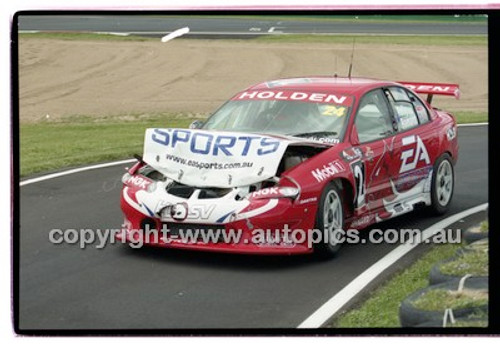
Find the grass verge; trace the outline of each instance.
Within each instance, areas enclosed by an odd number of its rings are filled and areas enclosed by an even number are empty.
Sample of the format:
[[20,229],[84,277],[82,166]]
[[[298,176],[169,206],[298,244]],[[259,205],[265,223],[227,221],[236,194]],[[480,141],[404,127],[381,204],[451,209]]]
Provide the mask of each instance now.
[[452,110],[452,114],[456,117],[457,123],[461,124],[472,123],[481,123],[488,122],[488,113],[486,112],[465,112],[461,111],[453,112]]
[[435,290],[430,290],[418,299],[414,301],[413,305],[418,309],[431,311],[442,310],[449,308],[454,309],[458,309],[482,306],[486,305],[488,302],[488,291],[484,290],[471,290],[465,289],[460,292],[441,289],[433,289]]
[[169,115],[157,115],[146,117],[134,116],[125,120],[121,117],[113,117],[95,120],[84,117],[72,118],[72,122],[61,121],[20,124],[20,173],[21,177],[41,172],[54,170],[66,167],[126,158],[131,158],[134,153],[142,154],[145,129],[153,127],[187,127],[195,118],[191,118]]
[[441,272],[448,275],[459,276],[463,276],[467,274],[471,274],[475,276],[487,276],[489,269],[488,253],[485,251],[472,251],[466,253],[447,263],[443,263],[440,267]]
[[486,46],[488,41],[486,35],[482,36],[460,36],[438,35],[424,35],[420,36],[414,35],[397,35],[393,36],[383,35],[345,35],[341,34],[337,35],[309,34],[305,35],[299,34],[283,34],[279,35],[268,35],[259,37],[254,40],[261,42],[276,43],[335,43],[352,44],[354,38],[357,44],[373,44],[410,45],[421,45],[425,46],[434,45],[444,46],[457,45],[467,45]]
[[428,278],[430,270],[434,264],[453,255],[460,245],[456,244],[446,244],[442,245],[438,245],[425,254],[422,258],[400,273],[386,283],[375,290],[368,299],[358,308],[347,312],[336,319],[330,327],[338,328],[383,327],[400,327],[399,318],[399,306],[401,301],[413,292],[428,285]]
[[[487,35],[469,36],[428,35],[424,36],[400,35],[352,35],[336,34],[332,35],[324,34],[271,34],[258,37],[252,40],[252,42],[278,43],[325,43],[352,44],[354,37],[357,44],[369,44],[418,45],[466,45],[487,46]],[[31,39],[29,38],[49,39],[72,40],[95,40],[128,41],[157,41],[159,38],[136,36],[132,35],[128,36],[106,34],[86,33],[54,32],[41,32],[39,33],[20,33],[19,38]]]

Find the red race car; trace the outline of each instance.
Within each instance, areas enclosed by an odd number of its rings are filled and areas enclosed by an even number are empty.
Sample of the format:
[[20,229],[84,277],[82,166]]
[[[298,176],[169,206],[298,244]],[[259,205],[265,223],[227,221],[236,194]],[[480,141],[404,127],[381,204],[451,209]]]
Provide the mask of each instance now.
[[[117,237],[121,240],[165,247],[261,254],[292,254],[316,252],[328,256],[335,254],[346,236],[347,229],[361,229],[378,222],[412,211],[418,206],[426,206],[439,214],[446,212],[452,199],[454,187],[454,168],[458,155],[457,126],[453,115],[430,106],[433,95],[459,96],[459,85],[379,81],[371,79],[331,77],[306,77],[269,81],[252,86],[238,93],[204,122],[196,121],[188,129],[154,128],[146,130],[143,156],[123,177],[121,205],[125,218],[122,231]],[[416,94],[428,94],[427,101],[423,100]]]

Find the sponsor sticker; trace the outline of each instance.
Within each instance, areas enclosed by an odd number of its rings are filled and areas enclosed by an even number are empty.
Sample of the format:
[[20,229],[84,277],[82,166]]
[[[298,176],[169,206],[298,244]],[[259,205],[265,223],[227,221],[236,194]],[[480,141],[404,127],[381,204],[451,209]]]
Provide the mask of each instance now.
[[273,176],[276,172],[280,161],[287,147],[291,141],[264,135],[227,132],[222,131],[212,132],[203,130],[189,129],[151,128],[146,131],[144,147],[144,161],[167,177],[184,184],[199,187],[207,186],[225,188],[255,183]]
[[330,162],[322,167],[323,168],[318,168],[312,171],[311,172],[311,173],[315,179],[319,182],[321,182],[341,172],[345,171],[345,167],[344,166],[340,161],[341,160],[335,160],[331,162]]
[[402,139],[402,145],[404,149],[401,155],[401,160],[402,162],[399,173],[403,173],[415,169],[420,161],[424,161],[428,165],[430,164],[430,160],[429,155],[425,146],[420,136],[416,135],[411,135]]
[[124,182],[129,186],[133,186],[139,188],[143,190],[147,190],[149,185],[153,182],[148,178],[137,175],[132,175]]
[[352,147],[342,151],[341,154],[342,157],[345,161],[350,162],[355,160],[360,159],[363,157],[363,153],[361,149],[358,147]]
[[[233,98],[233,100],[275,100],[298,101],[320,103],[328,103],[349,106],[352,104],[352,97],[345,95],[321,93],[284,90],[255,90],[253,91],[245,91],[240,93]],[[335,109],[340,114],[346,110]],[[332,109],[332,115],[334,114]]]

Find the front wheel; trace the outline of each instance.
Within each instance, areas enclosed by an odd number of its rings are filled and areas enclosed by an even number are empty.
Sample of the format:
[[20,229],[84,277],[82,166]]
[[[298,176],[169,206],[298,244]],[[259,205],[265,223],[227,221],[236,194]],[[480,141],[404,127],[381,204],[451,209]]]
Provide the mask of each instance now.
[[334,256],[339,251],[342,240],[340,237],[343,233],[344,221],[344,205],[342,192],[336,183],[332,182],[325,187],[322,193],[317,212],[315,225],[317,229],[322,232],[322,237],[318,243],[315,244],[314,253],[323,258],[329,258]]
[[454,171],[450,156],[448,154],[444,154],[436,160],[433,168],[431,192],[431,209],[436,215],[441,215],[447,212],[453,196],[454,188]]

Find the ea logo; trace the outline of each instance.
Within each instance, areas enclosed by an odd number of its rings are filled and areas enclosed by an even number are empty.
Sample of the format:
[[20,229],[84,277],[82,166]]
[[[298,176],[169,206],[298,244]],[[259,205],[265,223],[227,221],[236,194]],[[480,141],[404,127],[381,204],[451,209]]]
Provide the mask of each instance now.
[[418,135],[412,135],[402,139],[402,146],[413,146],[413,148],[409,148],[403,151],[401,157],[402,162],[400,170],[400,173],[403,173],[412,170],[416,168],[419,161],[425,161],[426,164],[430,164],[430,159],[426,148],[421,139]]
[[178,221],[182,221],[186,219],[188,215],[188,205],[185,203],[180,203],[173,205],[170,210],[171,216],[174,219]]

